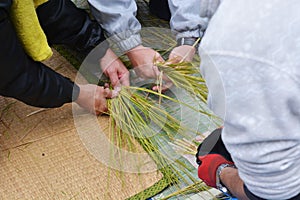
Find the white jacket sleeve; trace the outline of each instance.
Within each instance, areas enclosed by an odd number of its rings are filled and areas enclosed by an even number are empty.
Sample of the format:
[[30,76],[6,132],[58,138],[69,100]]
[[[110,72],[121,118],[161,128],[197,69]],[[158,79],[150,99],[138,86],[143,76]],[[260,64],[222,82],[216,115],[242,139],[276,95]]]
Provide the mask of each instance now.
[[187,1],[181,0],[168,0],[170,10],[172,16],[170,22],[171,29],[176,33],[176,39],[184,37],[202,37],[209,21],[217,9],[219,5],[221,0],[191,0]]
[[127,51],[141,44],[141,39],[139,33],[141,26],[135,15],[137,10],[137,6],[134,0],[88,0],[93,15],[106,32],[108,36],[112,38],[115,41],[122,51]]

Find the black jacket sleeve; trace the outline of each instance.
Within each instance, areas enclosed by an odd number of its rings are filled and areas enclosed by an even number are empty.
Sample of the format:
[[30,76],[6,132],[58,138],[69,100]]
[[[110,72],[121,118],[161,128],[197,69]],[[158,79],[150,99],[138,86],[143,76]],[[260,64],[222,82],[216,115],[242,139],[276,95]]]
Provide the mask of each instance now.
[[55,72],[40,62],[36,62],[27,56],[22,47],[18,39],[14,29],[9,19],[6,10],[0,7],[0,49],[0,95],[11,97],[18,99],[29,105],[40,107],[58,107],[77,98],[79,93],[79,87],[67,78]]

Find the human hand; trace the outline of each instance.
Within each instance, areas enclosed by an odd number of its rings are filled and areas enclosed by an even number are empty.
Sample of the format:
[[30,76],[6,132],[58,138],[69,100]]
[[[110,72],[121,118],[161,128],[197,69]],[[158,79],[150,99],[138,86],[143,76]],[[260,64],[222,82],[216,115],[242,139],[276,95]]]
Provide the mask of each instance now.
[[[160,71],[159,71],[157,66],[155,66],[155,62],[164,62],[164,60],[159,53],[150,48],[145,47],[141,45],[132,49],[126,53],[132,64],[137,75],[142,78],[152,78],[157,79],[160,75]],[[172,85],[171,81],[165,76],[161,77],[165,82],[163,89],[164,90],[168,88]],[[156,86],[152,89],[157,90],[159,89]]]
[[184,61],[190,62],[192,61],[196,51],[196,48],[192,46],[188,45],[180,45],[182,46],[175,47],[172,51],[169,56],[169,61],[172,63],[178,63]]
[[222,129],[223,128],[218,128],[211,133],[202,143],[198,148],[198,151],[196,157],[198,165],[199,165],[198,170],[198,177],[203,180],[206,184],[212,187],[216,187],[216,172],[218,167],[222,164],[229,164],[233,165],[233,163],[232,159],[223,142],[221,137]]
[[234,165],[234,163],[227,160],[221,155],[219,154],[209,154],[205,156],[199,156],[198,159],[198,165],[199,163],[198,172],[198,177],[202,180],[209,186],[216,188],[217,187],[216,183],[217,175],[216,173],[218,168],[220,165],[225,164]]
[[140,45],[136,47],[127,52],[126,54],[130,60],[134,68],[137,75],[143,78],[155,78],[160,75],[158,74],[160,73],[157,67],[154,65],[156,61],[161,62],[165,61],[164,60],[160,55],[159,53],[150,48]]
[[75,101],[78,105],[92,113],[98,115],[102,113],[107,112],[107,104],[106,99],[115,97],[118,94],[114,91],[107,88],[106,88],[91,84],[86,84],[88,85],[78,85],[80,89],[79,95],[76,101]]
[[108,49],[106,53],[102,59],[101,57],[100,64],[101,68],[104,74],[110,79],[111,83],[114,88],[119,86],[122,85],[129,86],[129,72],[125,66],[121,61],[111,49]]

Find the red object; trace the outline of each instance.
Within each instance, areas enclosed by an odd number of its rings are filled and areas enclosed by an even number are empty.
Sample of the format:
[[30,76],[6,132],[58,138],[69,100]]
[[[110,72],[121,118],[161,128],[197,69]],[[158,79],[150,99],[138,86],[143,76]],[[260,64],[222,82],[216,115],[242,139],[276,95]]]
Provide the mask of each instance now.
[[198,177],[201,179],[209,186],[216,188],[216,172],[218,168],[221,164],[232,164],[233,166],[233,162],[231,162],[225,159],[222,155],[216,154],[210,154],[203,156],[199,156],[198,158],[201,162],[201,163],[198,168]]

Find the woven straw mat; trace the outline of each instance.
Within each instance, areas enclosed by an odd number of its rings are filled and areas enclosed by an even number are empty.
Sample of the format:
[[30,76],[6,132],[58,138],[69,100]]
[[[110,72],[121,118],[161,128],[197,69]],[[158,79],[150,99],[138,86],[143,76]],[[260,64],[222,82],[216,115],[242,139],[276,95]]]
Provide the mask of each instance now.
[[[13,99],[0,97],[1,110],[0,115],[0,181],[1,185],[0,190],[0,199],[125,199],[138,193],[158,182],[163,176],[158,171],[140,175],[128,173],[121,174],[116,171],[111,170],[92,156],[83,145],[75,129],[72,112],[72,104],[67,104],[60,108],[43,110],[26,105]],[[46,64],[58,72],[74,80],[76,72],[70,64],[54,50],[54,56]],[[107,122],[107,117],[102,116],[97,119],[102,122]]]

